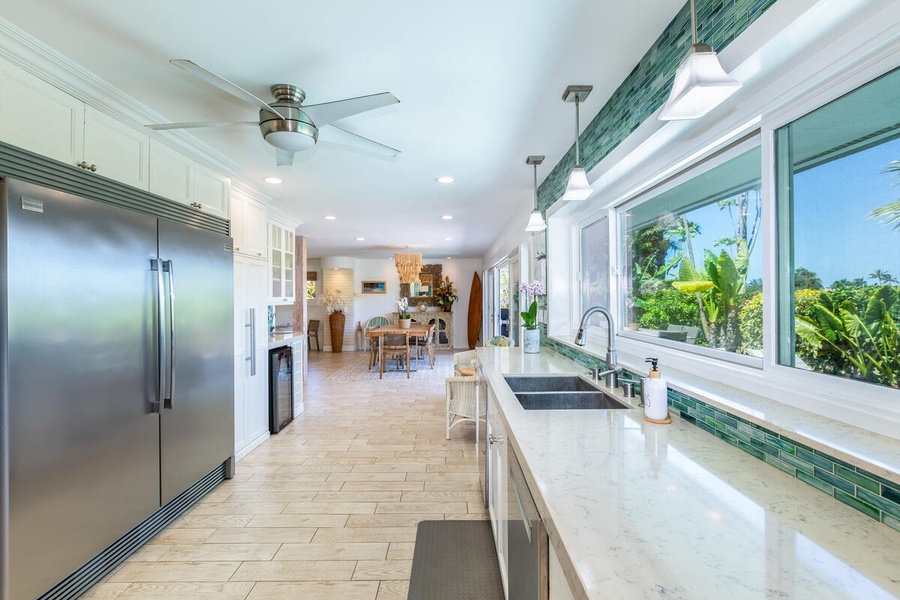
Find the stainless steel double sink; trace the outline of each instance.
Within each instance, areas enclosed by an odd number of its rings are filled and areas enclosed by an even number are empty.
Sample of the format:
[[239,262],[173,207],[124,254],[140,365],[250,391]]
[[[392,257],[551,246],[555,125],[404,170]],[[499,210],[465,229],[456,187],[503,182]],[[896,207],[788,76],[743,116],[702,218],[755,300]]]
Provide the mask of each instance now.
[[631,407],[619,401],[587,380],[577,375],[511,376],[503,376],[520,403],[525,410],[542,410],[627,409]]

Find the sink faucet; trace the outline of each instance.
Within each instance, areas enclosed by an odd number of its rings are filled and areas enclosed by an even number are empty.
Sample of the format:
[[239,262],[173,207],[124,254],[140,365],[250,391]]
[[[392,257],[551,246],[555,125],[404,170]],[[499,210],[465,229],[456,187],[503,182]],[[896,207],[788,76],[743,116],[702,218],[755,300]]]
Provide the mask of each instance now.
[[607,321],[608,327],[608,332],[606,362],[607,370],[602,372],[597,372],[596,379],[606,376],[606,385],[610,388],[615,388],[618,384],[618,375],[622,369],[617,363],[617,355],[615,345],[615,334],[612,314],[606,308],[599,306],[595,306],[586,310],[583,315],[574,341],[577,346],[585,346],[585,325],[590,316],[598,312],[604,315]]

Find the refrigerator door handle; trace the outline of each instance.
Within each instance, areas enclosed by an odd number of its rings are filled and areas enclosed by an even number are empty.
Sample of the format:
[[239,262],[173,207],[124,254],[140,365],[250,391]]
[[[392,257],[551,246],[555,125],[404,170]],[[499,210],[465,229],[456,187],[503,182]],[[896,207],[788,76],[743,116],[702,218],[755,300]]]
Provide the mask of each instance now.
[[249,343],[249,356],[245,359],[250,362],[250,376],[256,376],[256,354],[255,349],[256,343],[255,308],[249,308],[249,322],[246,326],[250,328]]
[[157,285],[156,294],[157,328],[157,364],[158,370],[156,402],[153,411],[162,414],[164,410],[164,398],[167,386],[166,357],[167,339],[165,327],[165,304],[163,300],[164,288],[163,272],[164,268],[162,259],[151,259],[151,270],[156,272]]
[[166,408],[170,409],[174,409],[175,390],[175,356],[176,336],[174,274],[173,261],[165,261],[165,269],[168,274],[169,291],[168,296],[169,324],[169,338],[168,357],[169,361],[168,382],[168,391],[167,404]]

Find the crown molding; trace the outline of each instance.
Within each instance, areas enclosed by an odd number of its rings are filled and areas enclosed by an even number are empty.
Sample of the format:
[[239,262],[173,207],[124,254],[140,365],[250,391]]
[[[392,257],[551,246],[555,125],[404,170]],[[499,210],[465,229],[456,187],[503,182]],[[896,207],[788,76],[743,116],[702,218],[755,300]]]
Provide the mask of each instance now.
[[165,136],[144,126],[145,123],[168,122],[167,118],[107,82],[82,66],[0,16],[0,57],[90,106],[107,114],[146,134],[153,139],[170,147],[194,161],[230,177],[234,185],[269,203],[273,198],[273,194],[245,175],[238,164],[185,131],[169,130]]

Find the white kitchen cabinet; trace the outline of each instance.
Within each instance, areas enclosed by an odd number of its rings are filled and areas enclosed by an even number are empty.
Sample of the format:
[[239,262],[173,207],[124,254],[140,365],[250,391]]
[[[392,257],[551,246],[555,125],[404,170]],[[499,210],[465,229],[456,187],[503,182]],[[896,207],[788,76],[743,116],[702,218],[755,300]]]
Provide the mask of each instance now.
[[487,389],[488,401],[487,441],[488,447],[488,476],[490,483],[488,498],[488,510],[491,522],[503,586],[505,594],[508,593],[507,542],[508,512],[508,493],[507,484],[508,462],[507,451],[508,453],[507,435],[493,391],[488,385]]
[[560,561],[552,544],[549,544],[549,596],[550,600],[575,600],[575,597],[571,590],[561,565]]
[[11,63],[0,61],[0,139],[8,143],[86,170],[140,189],[147,190],[149,177],[149,135],[134,128],[92,107]]
[[192,205],[204,212],[228,219],[228,213],[230,190],[230,178],[224,176],[195,162],[192,171]]
[[7,143],[74,166],[82,160],[84,127],[84,104],[79,100],[25,71],[5,61],[0,59],[0,139]]
[[258,260],[265,261],[267,257],[266,245],[267,241],[267,210],[264,204],[240,192],[233,192],[231,201],[232,236],[234,240],[234,252]]
[[149,136],[87,105],[84,111],[84,145],[81,166],[95,172],[103,176],[143,190],[149,190]]
[[157,140],[151,138],[150,145],[150,168],[149,191],[153,193],[180,203],[190,205],[192,201],[192,185],[193,161]]
[[270,300],[272,304],[284,304],[293,303],[295,294],[295,246],[293,228],[271,221],[269,221],[269,255],[270,277]]
[[303,375],[304,353],[306,349],[305,341],[301,340],[292,344],[293,362],[292,368],[293,380],[293,390],[294,416],[296,417],[304,411],[303,382]]
[[236,256],[234,260],[234,312],[235,360],[235,455],[239,459],[268,438],[268,348],[266,291],[266,266],[264,262]]

